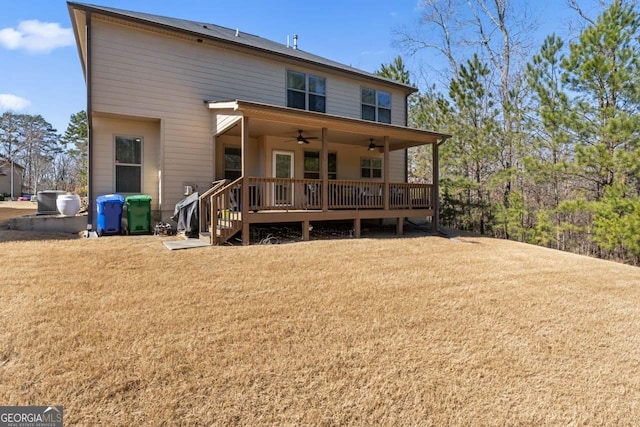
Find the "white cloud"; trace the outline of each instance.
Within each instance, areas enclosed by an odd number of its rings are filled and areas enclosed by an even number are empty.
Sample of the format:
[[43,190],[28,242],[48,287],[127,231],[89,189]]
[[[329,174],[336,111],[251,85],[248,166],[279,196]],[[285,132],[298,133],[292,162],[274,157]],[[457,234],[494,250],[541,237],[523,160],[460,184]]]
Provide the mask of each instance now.
[[18,111],[26,109],[31,103],[28,99],[22,98],[15,95],[9,94],[0,94],[0,111],[6,110],[13,111]]
[[0,45],[11,50],[23,49],[31,53],[46,53],[57,48],[69,46],[74,44],[74,36],[71,28],[63,28],[57,23],[53,23],[41,22],[37,20],[27,20],[20,22],[17,28],[5,28],[0,30]]

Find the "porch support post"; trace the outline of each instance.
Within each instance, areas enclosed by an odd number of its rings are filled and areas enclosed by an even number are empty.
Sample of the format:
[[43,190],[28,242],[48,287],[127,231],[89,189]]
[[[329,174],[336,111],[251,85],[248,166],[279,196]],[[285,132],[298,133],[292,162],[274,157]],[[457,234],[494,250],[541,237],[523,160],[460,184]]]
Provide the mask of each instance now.
[[390,199],[389,188],[389,157],[390,159],[389,150],[389,137],[384,135],[384,159],[383,163],[384,175],[384,188],[383,192],[384,196],[383,206],[385,211],[389,210]]
[[397,235],[403,235],[404,231],[403,232],[404,220],[406,218],[402,217],[398,217],[397,220]]
[[242,245],[249,245],[250,240],[249,231],[248,215],[249,207],[249,186],[247,177],[249,173],[249,158],[248,154],[249,142],[249,117],[243,117],[241,121],[241,141],[242,179],[242,195],[240,203],[241,207],[242,233]]
[[217,138],[215,134],[214,134],[212,138],[212,172],[211,181],[212,183],[217,180],[216,179],[216,152]]
[[439,143],[437,142],[432,144],[432,165],[433,169],[432,173],[433,179],[432,208],[434,212],[432,220],[433,231],[437,233],[439,225]]
[[302,240],[307,241],[309,241],[309,236],[310,232],[309,231],[310,225],[310,221],[308,220],[304,220],[302,223]]
[[250,225],[247,221],[243,221],[242,228],[242,245],[247,247],[250,243]]
[[322,128],[322,155],[321,168],[322,190],[322,211],[324,212],[328,211],[329,202],[329,195],[328,172],[328,128]]
[[354,237],[359,238],[361,237],[361,220],[359,217],[354,219]]

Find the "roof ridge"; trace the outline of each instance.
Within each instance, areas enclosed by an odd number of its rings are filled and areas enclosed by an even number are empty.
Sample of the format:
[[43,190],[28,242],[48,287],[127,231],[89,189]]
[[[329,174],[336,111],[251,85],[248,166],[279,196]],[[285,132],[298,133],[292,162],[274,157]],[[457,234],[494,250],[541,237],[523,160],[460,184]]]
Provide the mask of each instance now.
[[191,34],[262,51],[300,61],[333,69],[402,88],[405,92],[410,93],[417,91],[415,87],[398,82],[312,53],[298,48],[290,47],[286,45],[248,32],[244,32],[217,24],[170,17],[143,12],[139,12],[105,6],[74,2],[67,2],[69,7],[105,13],[119,18],[143,22],[150,25],[159,26]]

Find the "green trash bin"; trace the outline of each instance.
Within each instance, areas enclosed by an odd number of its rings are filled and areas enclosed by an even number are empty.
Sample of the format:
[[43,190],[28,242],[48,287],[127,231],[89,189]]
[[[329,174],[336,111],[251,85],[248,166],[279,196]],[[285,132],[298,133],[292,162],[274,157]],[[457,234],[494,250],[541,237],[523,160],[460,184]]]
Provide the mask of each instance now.
[[130,234],[149,234],[151,231],[151,196],[145,195],[133,195],[126,197],[125,202],[127,213],[126,212],[127,224],[127,232]]

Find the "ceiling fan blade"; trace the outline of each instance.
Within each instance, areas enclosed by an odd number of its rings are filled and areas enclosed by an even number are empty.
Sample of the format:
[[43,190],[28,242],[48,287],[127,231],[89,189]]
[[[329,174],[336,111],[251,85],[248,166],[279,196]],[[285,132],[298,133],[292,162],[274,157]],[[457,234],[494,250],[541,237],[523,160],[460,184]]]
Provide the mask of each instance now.
[[308,140],[312,139],[316,139],[319,137],[305,137],[302,135],[303,131],[304,130],[298,130],[298,135],[296,138],[297,142],[300,144],[305,143],[303,144],[308,144],[311,142]]
[[370,138],[369,140],[370,142],[368,146],[367,147],[368,150],[371,151],[375,150],[377,148],[384,148],[384,145],[376,145],[373,138]]

